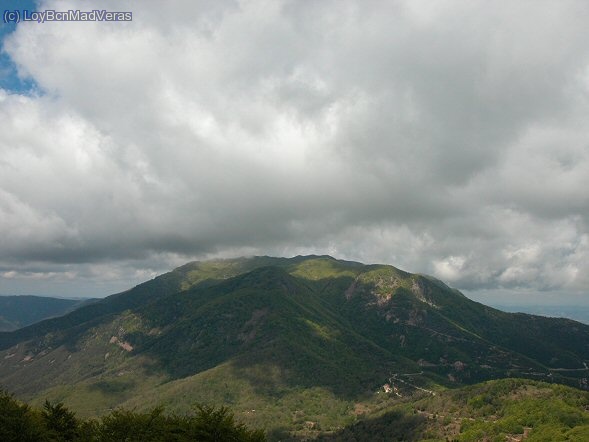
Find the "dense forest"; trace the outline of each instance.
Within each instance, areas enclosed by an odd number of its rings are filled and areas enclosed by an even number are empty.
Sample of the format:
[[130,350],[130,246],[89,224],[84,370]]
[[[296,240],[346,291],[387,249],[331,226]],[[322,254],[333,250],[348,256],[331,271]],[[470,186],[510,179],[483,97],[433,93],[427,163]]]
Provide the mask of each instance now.
[[589,393],[565,386],[521,379],[503,379],[445,391],[435,395],[416,395],[393,400],[385,398],[377,407],[363,409],[357,422],[334,431],[311,427],[304,431],[277,430],[265,425],[263,430],[250,428],[239,421],[228,408],[203,405],[194,406],[191,412],[184,414],[172,413],[162,407],[141,411],[118,408],[99,418],[80,419],[62,403],[45,401],[42,407],[36,408],[16,399],[12,395],[0,389],[0,442],[93,441],[99,442],[204,441],[262,442],[267,440],[299,442],[313,440],[326,442],[425,441],[453,441],[457,442],[523,440],[527,442],[589,441]]
[[84,306],[60,318],[53,318],[12,332],[0,333],[0,386],[8,386],[14,396],[4,393],[0,440],[142,440],[236,440],[305,441],[309,440],[392,441],[498,440],[514,439],[539,440],[589,440],[589,386],[589,326],[571,321],[502,312],[472,301],[435,278],[410,274],[390,266],[372,265],[337,260],[327,256],[290,258],[261,257],[189,263],[127,291]]
[[236,422],[233,415],[227,407],[195,406],[191,414],[184,415],[168,414],[161,408],[155,408],[146,412],[140,412],[118,409],[98,419],[81,420],[62,403],[53,403],[46,401],[43,408],[39,410],[17,400],[10,394],[0,390],[0,440],[4,442],[86,441],[104,442],[195,441],[204,441],[261,442],[267,440],[262,430],[252,430]]

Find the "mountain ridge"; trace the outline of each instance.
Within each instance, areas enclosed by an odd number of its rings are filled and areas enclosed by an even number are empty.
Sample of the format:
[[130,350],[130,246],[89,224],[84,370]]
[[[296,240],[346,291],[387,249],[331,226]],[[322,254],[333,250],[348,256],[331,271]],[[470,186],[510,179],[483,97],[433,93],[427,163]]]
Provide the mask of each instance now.
[[[301,256],[293,258],[260,257],[191,262],[124,292],[106,298],[62,317],[45,321],[14,332],[0,334],[0,382],[25,399],[39,402],[46,397],[63,400],[86,415],[101,414],[119,405],[145,407],[160,400],[177,411],[188,409],[191,401],[234,405],[247,423],[301,428],[302,422],[293,423],[290,408],[304,407],[307,418],[331,429],[354,421],[354,403],[370,404],[380,399],[374,393],[391,381],[402,395],[445,389],[492,379],[519,376],[586,388],[589,375],[589,326],[571,321],[505,313],[475,302],[435,278],[408,273],[388,265],[369,265],[322,256]],[[331,416],[327,409],[340,410]]]
[[84,305],[96,301],[93,299],[72,299],[41,296],[25,295],[0,295],[0,331],[12,331],[52,317],[58,317]]

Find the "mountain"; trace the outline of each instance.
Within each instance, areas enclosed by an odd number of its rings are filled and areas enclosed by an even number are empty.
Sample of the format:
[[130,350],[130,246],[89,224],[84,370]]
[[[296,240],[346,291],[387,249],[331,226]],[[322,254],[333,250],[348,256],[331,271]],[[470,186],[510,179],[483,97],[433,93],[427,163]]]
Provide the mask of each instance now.
[[175,412],[185,412],[194,402],[230,406],[241,420],[253,427],[267,427],[271,439],[317,434],[355,423],[367,411],[417,395],[433,395],[441,390],[498,378],[522,377],[586,388],[589,375],[589,326],[568,320],[507,313],[476,303],[438,280],[424,275],[410,274],[390,266],[341,261],[324,255],[289,258],[260,257],[190,263],[126,291],[80,308],[60,318],[54,318],[8,333],[0,333],[0,383],[19,397],[38,404],[46,398],[63,401],[82,416],[101,415],[118,406],[141,409],[160,404]]
[[498,304],[493,306],[498,309],[508,312],[521,312],[535,315],[558,318],[568,318],[585,324],[589,324],[589,307],[582,305],[528,305],[530,304],[518,305]]
[[10,331],[27,326],[47,318],[61,316],[92,300],[80,300],[33,296],[21,295],[23,296],[0,296],[0,331]]

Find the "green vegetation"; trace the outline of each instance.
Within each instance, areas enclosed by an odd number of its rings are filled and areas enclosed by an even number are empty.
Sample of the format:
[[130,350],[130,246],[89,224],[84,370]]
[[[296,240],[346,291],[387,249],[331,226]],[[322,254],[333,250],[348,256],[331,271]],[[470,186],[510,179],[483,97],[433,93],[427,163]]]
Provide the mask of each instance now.
[[126,441],[130,442],[195,441],[262,442],[266,440],[264,432],[260,430],[252,430],[237,422],[228,408],[199,405],[193,408],[193,412],[187,415],[165,414],[161,407],[143,413],[121,409],[114,410],[100,419],[80,420],[61,403],[51,403],[46,401],[42,410],[35,409],[17,401],[6,392],[0,390],[0,439],[4,442],[29,442],[72,441],[117,442]]
[[[288,259],[263,257],[191,263],[129,290],[84,307],[61,318],[55,318],[9,333],[0,333],[0,383],[33,406],[42,407],[46,397],[53,403],[62,403],[84,418],[107,415],[120,406],[147,414],[160,404],[179,415],[190,412],[193,402],[210,404],[216,407],[231,406],[241,423],[267,429],[270,440],[331,434],[351,425],[366,425],[374,418],[382,426],[390,421],[409,431],[405,437],[418,433],[415,426],[424,425],[424,431],[433,431],[426,416],[403,407],[420,395],[454,389],[492,379],[519,377],[586,388],[589,375],[589,327],[572,321],[505,313],[472,301],[434,278],[409,274],[389,266],[340,261],[323,255]],[[474,433],[482,431],[475,422],[461,426]],[[446,416],[449,428],[457,425],[454,418]]]
[[360,422],[336,432],[319,436],[320,441],[448,441],[492,441],[503,442],[507,440],[546,441],[586,441],[589,434],[589,416],[586,411],[589,406],[589,394],[573,388],[520,379],[504,379],[448,391],[421,399],[413,399],[381,408]]
[[[461,424],[456,440],[465,441],[477,440],[504,441],[508,437],[526,434],[527,441],[541,441],[588,440],[581,435],[589,434],[589,417],[586,412],[589,405],[589,394],[569,387],[519,379],[507,379],[479,384],[456,391],[451,391],[441,398],[424,400],[419,406],[436,412],[439,416],[444,415],[454,421],[459,420]],[[443,406],[440,400],[445,400]]]

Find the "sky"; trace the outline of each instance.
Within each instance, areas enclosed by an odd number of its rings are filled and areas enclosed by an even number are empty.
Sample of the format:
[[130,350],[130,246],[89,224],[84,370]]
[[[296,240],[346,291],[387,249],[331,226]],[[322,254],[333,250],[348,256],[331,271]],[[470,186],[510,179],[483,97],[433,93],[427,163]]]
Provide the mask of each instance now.
[[[132,22],[22,22],[15,26],[1,23],[0,92],[0,293],[70,296],[102,296],[121,291],[191,260],[257,255],[287,256],[321,254],[368,263],[387,263],[408,271],[433,275],[477,300],[504,303],[589,303],[589,3],[585,1],[521,1],[225,0],[73,0],[36,2],[36,10],[100,9],[132,12]],[[27,1],[2,2],[1,8],[22,10]]]

